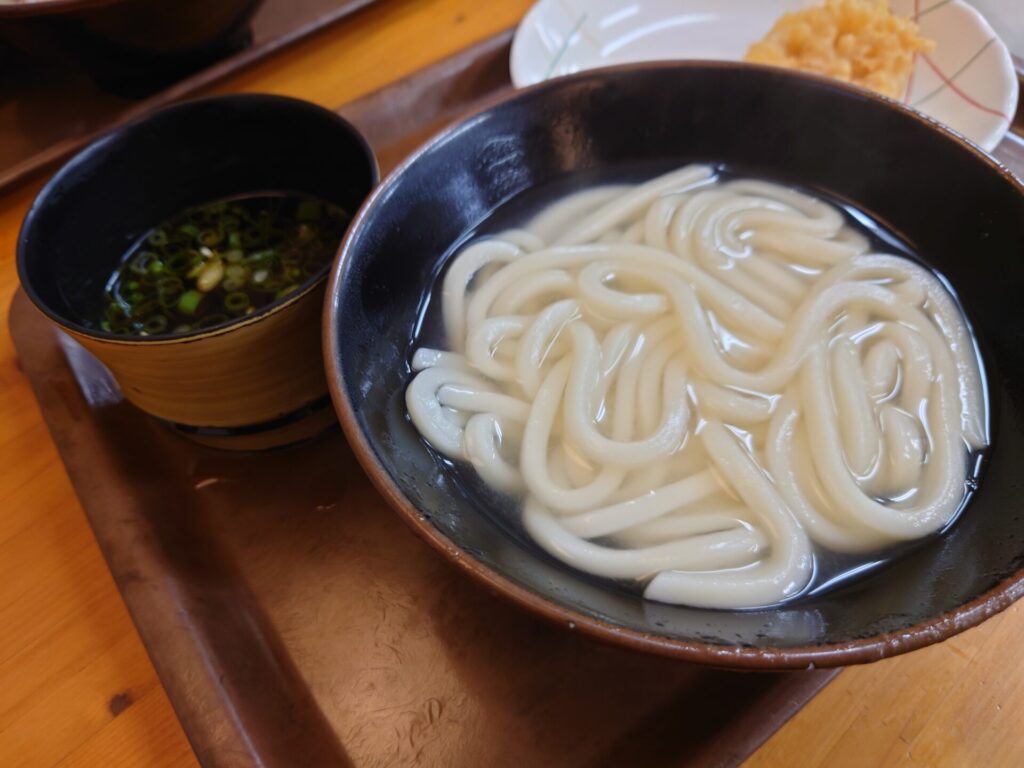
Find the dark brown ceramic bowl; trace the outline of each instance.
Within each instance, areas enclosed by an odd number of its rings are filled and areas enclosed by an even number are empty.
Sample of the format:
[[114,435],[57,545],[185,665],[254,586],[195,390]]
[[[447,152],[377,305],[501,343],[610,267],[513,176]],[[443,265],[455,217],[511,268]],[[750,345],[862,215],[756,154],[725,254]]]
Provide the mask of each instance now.
[[196,100],[168,107],[107,134],[70,160],[41,190],[25,217],[18,241],[17,264],[22,287],[37,307],[109,367],[129,401],[194,440],[219,447],[252,450],[286,445],[316,433],[335,422],[327,393],[320,351],[319,326],[328,269],[326,264],[295,291],[248,314],[187,334],[127,336],[103,332],[94,323],[102,312],[105,282],[129,249],[145,233],[186,208],[224,198],[264,192],[293,192],[314,195],[354,212],[378,180],[375,156],[357,130],[335,113],[305,101],[272,95],[241,94]]
[[0,19],[27,18],[46,16],[93,9],[118,4],[126,0],[6,0],[6,2],[0,2]]
[[0,2],[0,21],[52,17],[62,17],[82,23],[84,28],[97,34],[108,43],[154,52],[172,52],[192,51],[207,46],[248,22],[263,0],[219,0],[215,3],[198,0],[25,0],[21,2]]
[[218,59],[244,48],[251,40],[250,21],[264,0],[72,0],[30,0],[26,2],[0,2],[0,51],[6,46],[29,60],[50,66],[57,61],[67,67],[87,71],[104,89],[132,98],[142,97]]
[[[923,116],[880,97],[821,78],[735,64],[690,62],[623,67],[562,78],[516,93],[439,135],[393,172],[366,202],[345,240],[328,287],[324,350],[333,400],[354,451],[381,492],[414,530],[472,577],[537,614],[612,643],[696,662],[758,670],[865,663],[940,641],[1003,609],[1024,591],[1024,319],[1024,186],[988,156]],[[994,445],[980,488],[956,526],[894,562],[842,588],[803,598],[780,609],[744,612],[704,610],[645,602],[637,594],[572,570],[543,553],[513,521],[516,516],[467,472],[448,466],[425,447],[407,418],[404,403],[414,328],[424,294],[450,247],[504,201],[524,190],[570,174],[652,165],[662,168],[696,161],[723,162],[733,169],[797,184],[850,202],[899,235],[948,277],[964,301],[983,345],[989,379]]]

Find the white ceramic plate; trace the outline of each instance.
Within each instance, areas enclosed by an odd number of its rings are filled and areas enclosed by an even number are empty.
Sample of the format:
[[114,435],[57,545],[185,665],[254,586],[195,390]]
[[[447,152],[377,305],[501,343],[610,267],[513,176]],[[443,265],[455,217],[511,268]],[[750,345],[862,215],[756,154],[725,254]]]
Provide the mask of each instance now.
[[[513,43],[510,67],[513,84],[520,87],[552,77],[619,63],[672,59],[742,60],[749,45],[762,37],[783,13],[820,3],[815,0],[540,0],[522,20]],[[949,126],[988,151],[995,147],[1008,129],[1017,104],[1018,85],[1009,51],[980,13],[960,0],[889,0],[896,14],[916,16],[923,35],[936,41],[935,51],[918,57],[904,102]]]

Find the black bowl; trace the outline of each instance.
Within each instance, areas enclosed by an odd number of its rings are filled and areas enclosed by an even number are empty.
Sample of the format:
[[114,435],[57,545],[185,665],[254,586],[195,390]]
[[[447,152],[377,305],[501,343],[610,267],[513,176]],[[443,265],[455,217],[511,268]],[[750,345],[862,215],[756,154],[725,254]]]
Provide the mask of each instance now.
[[46,0],[24,3],[0,3],[0,41],[27,55],[28,63],[44,62],[51,67],[55,61],[68,68],[85,70],[105,89],[128,98],[139,98],[148,95],[201,68],[247,47],[252,41],[251,21],[264,0]]
[[[519,92],[442,133],[390,175],[363,207],[343,246],[328,288],[324,349],[332,395],[348,438],[376,485],[415,530],[473,576],[541,615],[618,644],[700,662],[748,668],[795,668],[871,661],[941,640],[1004,608],[1024,591],[1024,483],[1019,472],[1024,450],[1024,187],[991,158],[928,119],[887,99],[825,79],[744,65],[693,62],[622,67],[559,79]],[[963,516],[946,535],[932,539],[886,568],[849,585],[778,609],[746,612],[703,610],[652,603],[573,571],[540,551],[525,535],[502,525],[483,494],[468,490],[424,446],[404,412],[413,331],[422,298],[449,247],[505,200],[570,173],[646,165],[663,168],[710,160],[752,174],[801,185],[853,204],[896,233],[947,276],[962,298],[981,339],[988,366],[994,445],[982,485]]]
[[328,268],[327,264],[295,291],[251,313],[185,335],[121,336],[102,331],[88,322],[102,316],[106,281],[130,248],[146,232],[189,207],[237,195],[276,191],[312,194],[354,212],[378,180],[376,160],[361,134],[337,114],[305,101],[272,95],[246,94],[196,100],[166,108],[111,132],[75,156],[43,187],[27,213],[18,239],[18,274],[30,300],[110,367],[128,400],[196,440],[214,445],[244,449],[271,447],[295,441],[334,423],[320,353],[319,325]]

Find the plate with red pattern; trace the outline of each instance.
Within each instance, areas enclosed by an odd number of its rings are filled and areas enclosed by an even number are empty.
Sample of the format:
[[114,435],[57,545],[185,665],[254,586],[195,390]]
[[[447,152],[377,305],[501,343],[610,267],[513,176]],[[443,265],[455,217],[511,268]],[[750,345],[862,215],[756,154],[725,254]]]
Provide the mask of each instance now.
[[[819,0],[540,0],[524,17],[513,43],[510,67],[514,85],[521,86],[591,68],[629,62],[674,59],[742,60],[750,44],[762,38],[783,13],[822,4]],[[1011,53],[980,12],[961,0],[889,0],[893,13],[917,20],[921,35],[937,43],[931,52],[918,55],[902,102],[941,122],[988,151],[995,148],[1010,127],[1018,100],[1018,84]]]

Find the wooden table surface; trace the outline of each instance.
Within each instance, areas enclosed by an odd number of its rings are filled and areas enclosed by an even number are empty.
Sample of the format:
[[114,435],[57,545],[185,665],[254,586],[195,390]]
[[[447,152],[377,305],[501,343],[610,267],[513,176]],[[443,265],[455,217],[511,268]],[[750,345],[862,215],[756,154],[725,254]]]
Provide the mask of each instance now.
[[[0,338],[0,767],[78,766],[180,768],[198,765],[114,585],[46,429],[26,380],[20,373],[6,325],[6,310],[17,284],[14,263],[15,238],[20,221],[38,186],[36,182],[0,198],[0,304],[4,310]],[[1005,766],[1024,765],[1024,612],[1017,606],[979,627],[934,647],[873,665],[848,669],[755,754],[748,766]],[[223,84],[219,91],[261,91],[288,94],[334,107],[516,23],[532,0],[386,0]]]

